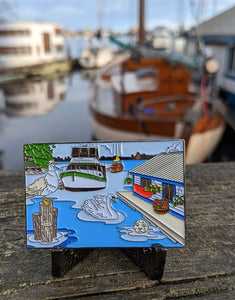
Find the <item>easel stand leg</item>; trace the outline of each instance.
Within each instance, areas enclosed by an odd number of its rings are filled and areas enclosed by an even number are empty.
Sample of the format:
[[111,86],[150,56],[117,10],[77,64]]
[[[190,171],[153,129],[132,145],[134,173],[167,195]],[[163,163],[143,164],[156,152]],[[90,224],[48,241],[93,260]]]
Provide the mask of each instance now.
[[63,276],[70,270],[74,267],[88,255],[92,250],[93,249],[72,249],[66,248],[68,249],[53,249],[51,253],[52,261],[52,276],[58,277],[62,277]]
[[163,275],[166,256],[167,250],[162,248],[159,248],[158,245],[154,245],[150,248],[127,248],[123,249],[123,250],[127,256],[131,259],[131,261],[141,268],[142,271],[151,279],[160,281]]

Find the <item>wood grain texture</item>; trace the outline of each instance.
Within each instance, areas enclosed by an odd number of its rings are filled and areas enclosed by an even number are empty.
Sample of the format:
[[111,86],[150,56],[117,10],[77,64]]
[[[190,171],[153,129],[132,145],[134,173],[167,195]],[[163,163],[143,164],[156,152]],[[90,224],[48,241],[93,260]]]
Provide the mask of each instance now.
[[25,216],[24,187],[24,179],[23,172],[17,171],[0,171],[0,294],[0,299],[100,299],[154,299],[172,299],[184,297],[192,299],[234,299],[235,274],[234,251],[234,225],[235,177],[235,163],[218,163],[214,164],[189,165],[186,168],[186,247],[179,249],[168,249],[167,254],[164,274],[161,283],[148,279],[140,269],[130,261],[120,249],[96,249],[74,268],[61,278],[53,278],[51,274],[51,252],[47,249],[26,249]]

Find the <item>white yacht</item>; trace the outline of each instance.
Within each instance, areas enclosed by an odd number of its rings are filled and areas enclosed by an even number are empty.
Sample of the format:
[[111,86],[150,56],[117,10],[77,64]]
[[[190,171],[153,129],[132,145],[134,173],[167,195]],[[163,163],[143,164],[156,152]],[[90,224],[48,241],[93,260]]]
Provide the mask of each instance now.
[[83,145],[80,147],[73,147],[72,152],[72,157],[66,171],[61,173],[60,175],[64,185],[65,189],[73,191],[89,190],[93,190],[102,189],[106,187],[106,180],[107,182],[106,173],[106,168],[100,164],[99,159],[98,148],[88,145]]

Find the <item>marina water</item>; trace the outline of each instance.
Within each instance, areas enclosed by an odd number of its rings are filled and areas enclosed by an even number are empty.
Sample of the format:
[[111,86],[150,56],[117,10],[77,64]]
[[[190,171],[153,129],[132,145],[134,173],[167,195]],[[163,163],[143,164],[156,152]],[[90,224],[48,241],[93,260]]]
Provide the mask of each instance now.
[[[86,70],[78,69],[63,77],[51,77],[46,79],[36,80],[28,80],[5,84],[0,84],[0,169],[13,170],[23,170],[23,145],[26,143],[53,143],[66,142],[89,141],[93,140],[93,134],[91,124],[89,106],[89,101],[92,96],[93,90],[93,81],[96,70]],[[229,127],[219,146],[218,150],[208,161],[222,161],[235,160],[233,148],[234,130]],[[85,40],[73,39],[66,43],[66,46],[74,60],[79,54],[86,44]]]

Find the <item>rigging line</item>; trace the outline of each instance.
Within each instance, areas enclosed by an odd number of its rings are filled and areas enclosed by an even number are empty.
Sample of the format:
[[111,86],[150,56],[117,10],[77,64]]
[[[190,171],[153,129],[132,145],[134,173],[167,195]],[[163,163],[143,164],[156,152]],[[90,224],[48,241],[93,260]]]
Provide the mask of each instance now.
[[197,26],[198,24],[200,11],[202,10],[201,5],[202,7],[202,1],[200,1],[198,7],[195,2],[195,0],[190,0],[190,9],[192,16],[194,19],[195,25],[194,23],[194,28],[196,36],[196,41],[197,51],[200,53],[202,50],[203,45],[202,40],[199,34],[198,33]]

